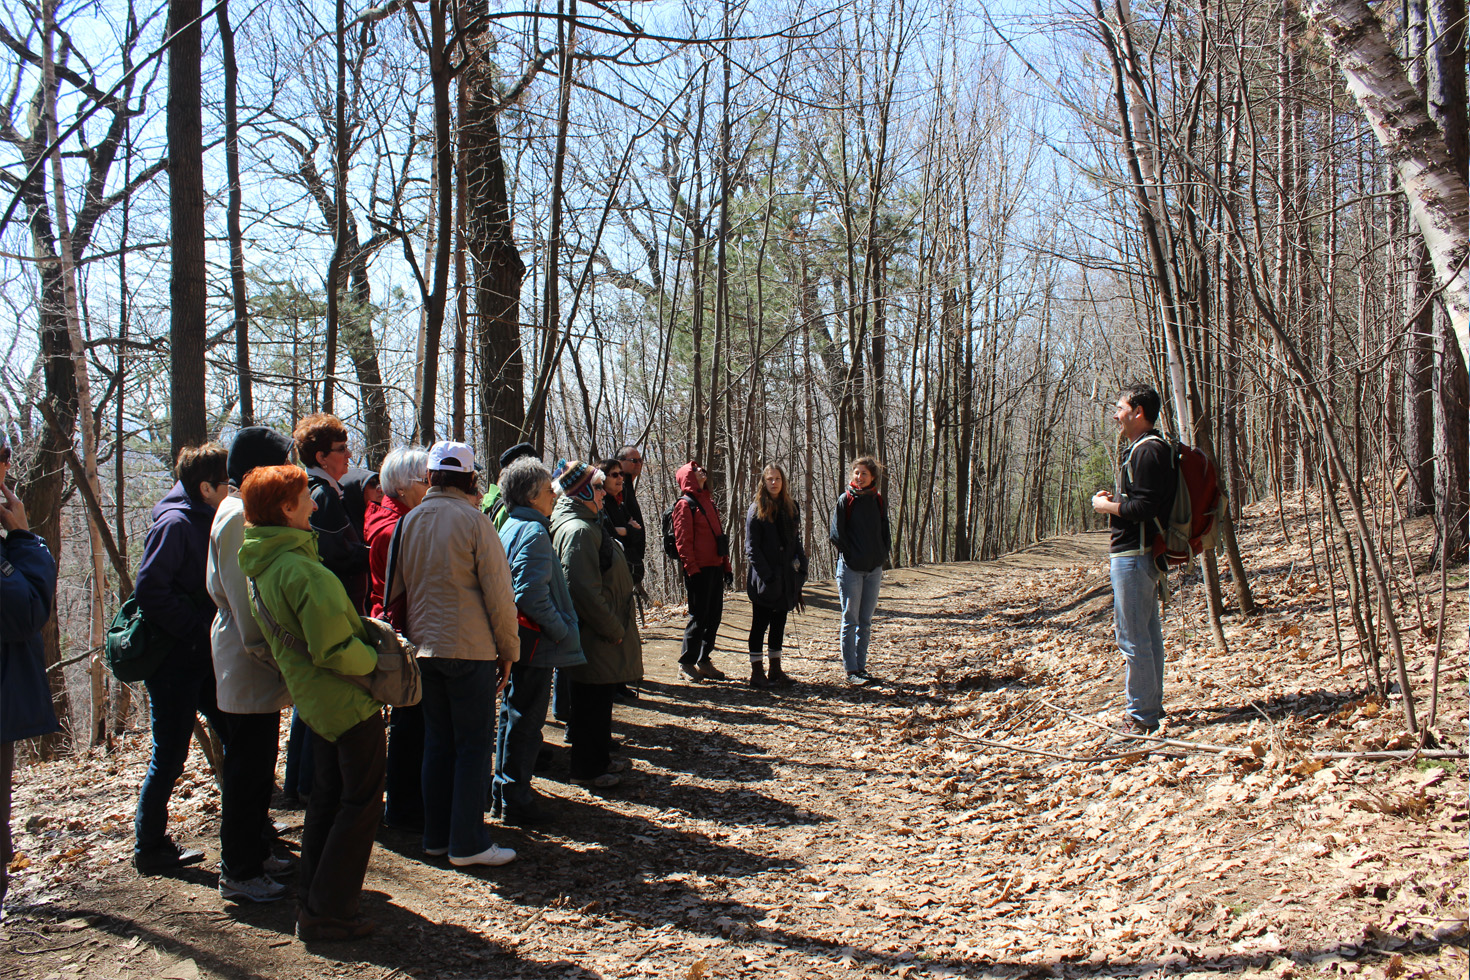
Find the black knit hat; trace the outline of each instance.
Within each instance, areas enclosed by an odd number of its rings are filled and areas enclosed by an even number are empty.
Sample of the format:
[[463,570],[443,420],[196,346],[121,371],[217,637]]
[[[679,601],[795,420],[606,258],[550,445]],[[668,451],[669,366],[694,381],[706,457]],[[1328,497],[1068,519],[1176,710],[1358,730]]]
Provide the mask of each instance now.
[[539,457],[539,453],[532,444],[523,442],[506,449],[498,458],[499,468],[504,469],[517,459],[524,457]]
[[229,448],[227,458],[227,472],[231,486],[238,488],[247,474],[256,467],[289,464],[294,444],[290,437],[266,427],[253,426],[240,429]]

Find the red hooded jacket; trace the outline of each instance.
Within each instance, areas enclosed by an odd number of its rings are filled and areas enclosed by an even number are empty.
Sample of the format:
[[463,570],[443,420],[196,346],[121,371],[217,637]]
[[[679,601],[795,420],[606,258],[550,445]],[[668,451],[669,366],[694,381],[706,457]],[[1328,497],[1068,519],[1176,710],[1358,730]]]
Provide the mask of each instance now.
[[396,498],[385,495],[377,508],[369,508],[365,519],[364,538],[369,547],[369,562],[370,584],[368,600],[369,614],[376,618],[384,618],[383,591],[385,583],[389,548],[394,531],[400,518],[408,512],[408,508]]
[[[680,467],[676,474],[677,483],[682,492],[673,509],[672,519],[677,549],[685,574],[691,576],[704,569],[720,568],[726,571],[733,570],[727,555],[723,557],[718,553],[717,538],[724,532],[711,494],[706,490],[697,490],[694,473],[695,463],[689,462]],[[691,506],[685,495],[694,499],[698,504],[698,510]]]

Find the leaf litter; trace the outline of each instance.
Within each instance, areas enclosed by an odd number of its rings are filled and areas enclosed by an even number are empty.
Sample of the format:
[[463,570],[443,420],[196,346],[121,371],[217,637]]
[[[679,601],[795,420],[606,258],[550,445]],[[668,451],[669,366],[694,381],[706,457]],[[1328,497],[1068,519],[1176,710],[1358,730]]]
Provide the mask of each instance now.
[[[520,851],[518,863],[478,876],[419,861],[416,838],[384,829],[369,870],[363,908],[384,925],[373,941],[321,952],[290,940],[292,903],[236,909],[214,890],[219,796],[196,751],[170,805],[174,836],[209,848],[211,862],[180,879],[140,879],[130,870],[131,810],[146,758],[146,732],[124,736],[117,751],[23,767],[18,774],[10,912],[0,937],[0,975],[347,977],[1097,976],[1234,972],[1275,976],[1465,976],[1467,771],[1464,759],[1332,758],[1408,748],[1396,696],[1372,696],[1352,650],[1339,664],[1327,589],[1309,573],[1306,541],[1284,541],[1274,511],[1255,508],[1239,528],[1262,613],[1225,618],[1228,653],[1212,648],[1199,584],[1177,588],[1165,621],[1167,663],[1162,741],[1110,743],[1103,729],[1121,711],[1122,663],[1114,645],[1103,535],[1081,535],[998,561],[903,569],[886,577],[870,665],[883,681],[869,690],[841,687],[835,652],[835,596],[829,585],[812,588],[807,615],[791,619],[785,666],[804,683],[786,692],[756,692],[736,683],[748,619],[741,599],[729,601],[719,656],[732,681],[693,686],[674,679],[681,608],[651,609],[644,653],[651,680],[614,723],[635,771],[623,790],[597,797],[567,784],[558,725],[546,730],[560,757],[540,786],[561,816],[537,834],[494,826],[495,839]],[[1464,570],[1448,611],[1436,738],[1443,749],[1464,752],[1467,732]],[[1429,629],[1405,629],[1410,677],[1424,709],[1434,639]],[[299,828],[300,811],[277,815]]]

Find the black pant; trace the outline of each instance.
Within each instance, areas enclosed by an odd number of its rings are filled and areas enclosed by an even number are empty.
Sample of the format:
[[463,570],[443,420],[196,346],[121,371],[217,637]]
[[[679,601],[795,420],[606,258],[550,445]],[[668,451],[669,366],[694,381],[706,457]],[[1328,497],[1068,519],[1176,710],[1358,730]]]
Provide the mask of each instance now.
[[303,828],[298,893],[303,910],[309,915],[351,920],[357,914],[363,880],[382,812],[386,757],[386,731],[382,712],[376,712],[331,743],[314,732],[310,735],[315,765],[311,795]]
[[591,779],[606,772],[610,763],[611,731],[613,696],[618,684],[588,684],[572,681],[570,685],[570,713],[567,723],[567,737],[571,744],[569,763],[571,776],[580,779]]
[[239,882],[260,876],[274,836],[269,810],[278,752],[280,719],[278,712],[241,714],[221,712],[223,749],[222,771],[220,780],[221,796],[220,836],[222,874]]
[[686,625],[679,663],[691,665],[710,658],[716,643],[723,610],[724,586],[724,572],[722,566],[711,566],[685,579],[688,595],[689,619]]
[[773,655],[780,653],[783,647],[784,633],[788,612],[786,608],[776,609],[752,602],[752,624],[748,639],[749,651],[753,657],[759,657],[762,640],[769,627],[769,649]]
[[424,747],[424,719],[422,706],[392,707],[388,728],[385,821],[398,828],[413,828],[423,825],[423,803],[421,781]]

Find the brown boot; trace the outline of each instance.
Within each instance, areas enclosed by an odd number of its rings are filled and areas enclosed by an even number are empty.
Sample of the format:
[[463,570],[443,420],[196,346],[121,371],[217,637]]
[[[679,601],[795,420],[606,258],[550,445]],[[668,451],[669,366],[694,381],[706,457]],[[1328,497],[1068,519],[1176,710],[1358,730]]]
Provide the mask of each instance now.
[[763,689],[771,686],[760,661],[752,661],[751,666],[751,676],[748,683],[750,687],[758,689]]
[[783,671],[780,657],[773,654],[770,658],[770,667],[767,677],[769,685],[773,687],[791,687],[795,681]]

